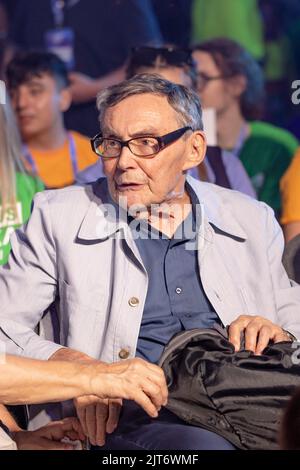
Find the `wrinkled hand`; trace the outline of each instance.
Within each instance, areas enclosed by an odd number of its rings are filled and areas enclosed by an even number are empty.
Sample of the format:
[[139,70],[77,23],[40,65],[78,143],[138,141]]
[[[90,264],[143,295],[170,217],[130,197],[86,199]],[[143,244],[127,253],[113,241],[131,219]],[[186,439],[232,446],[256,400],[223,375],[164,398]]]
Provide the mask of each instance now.
[[13,438],[17,445],[18,450],[74,450],[74,445],[63,443],[61,441],[65,436],[72,440],[79,440],[83,441],[85,437],[79,421],[75,418],[67,418],[60,421],[52,422],[45,426],[35,431],[20,431],[13,433]]
[[263,351],[267,346],[270,340],[271,340],[275,343],[283,341],[291,341],[291,340],[287,333],[279,326],[273,323],[269,320],[260,316],[242,315],[233,321],[229,327],[229,340],[234,346],[236,351],[240,350],[240,343],[241,333],[244,333],[245,337],[245,349],[251,351],[257,355],[261,355]]
[[[74,400],[76,410],[84,431],[93,445],[104,445],[106,433],[112,433],[117,426],[122,404],[122,399],[133,400],[138,404],[152,417],[157,417],[159,409],[167,403],[168,392],[165,377],[161,368],[138,358],[128,360],[107,365],[103,372],[103,364],[98,365],[95,363],[87,366],[93,370],[93,374],[90,385],[94,395],[84,396]],[[104,399],[104,397],[108,398],[111,400]]]
[[103,446],[105,443],[106,433],[110,434],[115,430],[118,424],[122,403],[121,399],[110,400],[106,399],[100,399],[95,396],[92,395],[75,398],[74,402],[77,414],[85,434],[89,439],[92,445]]

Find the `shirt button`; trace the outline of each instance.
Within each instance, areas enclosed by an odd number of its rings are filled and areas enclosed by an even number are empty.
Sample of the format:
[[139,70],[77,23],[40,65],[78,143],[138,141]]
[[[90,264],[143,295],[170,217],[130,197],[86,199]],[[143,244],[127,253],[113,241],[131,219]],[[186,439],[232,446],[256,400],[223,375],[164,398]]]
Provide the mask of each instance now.
[[122,349],[118,352],[120,353],[118,354],[120,359],[126,359],[128,358],[130,354],[129,350],[125,349]]
[[131,297],[128,302],[131,307],[135,307],[139,305],[139,299],[136,297]]
[[175,289],[175,291],[177,294],[181,294],[182,290],[182,288],[178,287]]

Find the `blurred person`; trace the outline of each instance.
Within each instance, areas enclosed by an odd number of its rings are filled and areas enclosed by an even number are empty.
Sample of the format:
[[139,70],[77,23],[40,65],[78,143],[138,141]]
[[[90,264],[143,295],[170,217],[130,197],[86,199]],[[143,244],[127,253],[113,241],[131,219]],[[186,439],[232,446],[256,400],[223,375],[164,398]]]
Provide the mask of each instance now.
[[0,79],[4,80],[5,70],[6,66],[13,54],[13,48],[8,38],[9,20],[9,16],[7,10],[8,4],[4,0],[0,0]]
[[193,46],[193,57],[197,63],[198,73],[198,90],[203,107],[212,107],[216,109],[217,117],[217,132],[218,144],[223,150],[228,151],[239,157],[251,179],[253,185],[259,199],[267,203],[279,214],[281,209],[281,202],[279,185],[280,179],[288,167],[298,145],[298,141],[287,131],[264,122],[256,120],[261,117],[264,95],[263,78],[260,68],[250,54],[238,44],[228,39],[218,38]]
[[77,173],[96,161],[91,149],[88,138],[74,131],[67,131],[64,125],[63,114],[69,107],[71,102],[71,96],[67,71],[63,61],[52,53],[35,51],[19,53],[7,66],[7,82],[13,106],[24,145],[23,154],[25,166],[33,175],[39,176],[47,188],[57,188],[71,185],[76,179]]
[[19,0],[15,8],[10,35],[16,46],[23,50],[47,48],[57,53],[69,63],[72,100],[72,106],[65,115],[66,127],[92,137],[97,131],[97,111],[95,105],[95,99],[98,91],[120,81],[124,78],[124,65],[131,47],[147,44],[158,44],[162,41],[160,31],[150,0],[43,0],[42,2],[34,0]]
[[[167,388],[162,370],[156,366],[137,358],[112,364],[107,364],[96,361],[91,363],[52,362],[34,360],[7,355],[1,358],[0,367],[0,451],[1,449],[1,429],[9,434],[20,450],[58,449],[72,449],[74,445],[62,444],[61,439],[66,436],[72,439],[84,440],[84,435],[79,423],[74,419],[57,422],[34,431],[25,431],[20,427],[2,404],[17,404],[42,403],[47,401],[56,402],[87,395],[92,395],[105,399],[127,399],[135,401],[141,407],[152,417],[156,417],[159,409],[166,402],[167,396]],[[4,444],[8,445],[7,437]]]
[[[150,74],[136,76],[99,94],[97,104],[100,114],[100,132],[92,141],[93,150],[103,159],[106,177],[92,184],[43,192],[36,196],[30,220],[25,229],[12,236],[13,249],[8,265],[0,270],[0,338],[10,353],[48,360],[91,361],[95,358],[109,363],[132,358],[136,356],[155,364],[171,338],[177,333],[195,328],[214,328],[214,324],[228,326],[229,340],[238,352],[241,348],[241,334],[245,335],[245,349],[259,355],[270,342],[290,341],[300,335],[300,287],[290,282],[281,264],[283,241],[281,231],[270,207],[240,193],[199,181],[186,174],[189,168],[199,165],[206,153],[200,102],[195,91]],[[107,439],[107,448],[144,449],[233,449],[232,445],[216,434],[197,427],[187,425],[164,407],[155,421],[127,400],[122,407],[111,401],[104,402],[92,395],[74,399],[75,408],[84,430],[93,444],[103,445]],[[35,329],[43,314],[50,306],[56,310],[60,327],[60,344],[38,336]],[[64,415],[75,412],[62,403]]]
[[283,176],[280,183],[282,198],[282,206],[281,225],[282,223],[286,242],[290,241],[293,238],[300,233],[300,149],[298,149],[289,167]]
[[[194,60],[189,49],[176,47],[172,45],[158,48],[148,46],[133,49],[130,56],[127,66],[127,79],[139,74],[146,73],[154,73],[174,83],[183,85],[195,89],[197,84],[197,72]],[[249,178],[243,166],[237,157],[230,154],[225,157],[221,154],[214,155],[215,149],[209,148],[205,159],[197,168],[192,168],[189,172],[196,178],[212,182],[216,184],[240,191],[252,197],[256,197],[256,195]],[[98,162],[80,173],[77,179],[77,183],[88,183],[95,180],[104,175],[101,162]]]
[[227,0],[223,1],[215,0],[194,0],[192,10],[193,39],[192,43],[198,43],[220,37],[228,38],[237,42],[243,46],[257,61],[263,61],[265,56],[264,27],[259,6],[259,0]]
[[5,104],[0,104],[0,264],[6,264],[10,250],[10,237],[14,230],[19,227],[27,221],[30,215],[31,204],[33,197],[37,192],[41,191],[45,188],[39,179],[27,174],[22,163],[21,158],[22,150],[20,138],[12,109],[8,97]]

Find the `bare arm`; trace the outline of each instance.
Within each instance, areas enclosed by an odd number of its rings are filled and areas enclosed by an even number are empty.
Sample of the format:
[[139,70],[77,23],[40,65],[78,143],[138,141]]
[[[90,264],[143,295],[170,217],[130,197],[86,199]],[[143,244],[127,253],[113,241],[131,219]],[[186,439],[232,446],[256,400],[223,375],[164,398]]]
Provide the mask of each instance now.
[[0,403],[7,404],[39,403],[51,401],[62,401],[72,398],[93,395],[94,399],[119,398],[132,399],[139,403],[150,415],[156,415],[159,407],[166,402],[167,394],[167,388],[162,370],[156,366],[139,359],[133,359],[112,364],[107,364],[93,359],[83,353],[66,348],[61,348],[47,361],[41,361],[7,355],[0,361]]
[[292,239],[297,235],[300,234],[300,221],[295,221],[297,222],[292,222],[285,225],[284,225],[283,229],[286,243],[290,241]]
[[[50,401],[56,402],[65,400],[90,393],[90,383],[92,371],[83,364],[74,362],[63,362],[41,361],[13,356],[6,356],[5,362],[0,364],[0,403],[9,404],[40,403]],[[97,363],[97,371],[100,373],[106,371],[106,366]],[[99,387],[99,393],[101,392]]]
[[70,87],[72,98],[73,103],[83,103],[87,102],[94,101],[99,91],[100,91],[110,86],[118,83],[125,79],[125,67],[122,67],[102,77],[94,79],[88,76],[78,72],[71,72],[69,75],[70,83],[71,83]]
[[0,421],[2,421],[5,426],[12,432],[17,432],[21,430],[21,429],[16,422],[13,417],[9,412],[4,405],[0,404]]

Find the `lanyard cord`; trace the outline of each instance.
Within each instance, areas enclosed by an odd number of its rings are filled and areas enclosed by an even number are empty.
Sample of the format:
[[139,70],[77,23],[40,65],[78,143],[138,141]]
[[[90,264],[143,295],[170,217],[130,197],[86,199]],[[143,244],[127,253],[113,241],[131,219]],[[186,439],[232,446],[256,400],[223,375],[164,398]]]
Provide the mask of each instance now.
[[233,155],[238,158],[242,147],[246,139],[247,135],[247,124],[244,124],[241,128],[234,148],[229,150],[227,149],[222,149],[222,151],[226,156],[226,153],[231,153],[229,154]]
[[71,8],[77,4],[81,0],[51,0],[51,6],[54,20],[54,24],[56,28],[60,28],[63,27],[64,23],[65,9],[67,8]]

